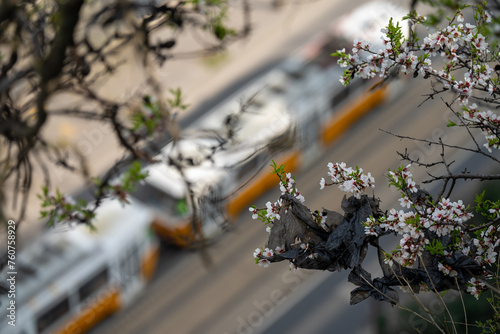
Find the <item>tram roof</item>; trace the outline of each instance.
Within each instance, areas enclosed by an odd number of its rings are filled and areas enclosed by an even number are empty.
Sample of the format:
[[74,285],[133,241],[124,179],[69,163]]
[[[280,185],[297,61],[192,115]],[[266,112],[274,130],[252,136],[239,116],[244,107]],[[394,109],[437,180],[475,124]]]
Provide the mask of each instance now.
[[[267,101],[268,96],[263,96],[256,95],[254,102],[248,105],[248,109],[241,113],[237,113],[239,107],[237,102],[225,104],[209,115],[200,120],[196,127],[187,130],[184,137],[165,146],[157,157],[161,162],[149,165],[144,169],[149,173],[146,181],[177,198],[181,198],[185,196],[187,189],[186,180],[190,183],[195,192],[201,193],[209,186],[227,179],[229,174],[234,167],[245,162],[253,156],[263,150],[276,139],[290,131],[293,126],[291,118],[286,109],[286,105],[283,101],[277,100]],[[229,121],[236,121],[235,132],[229,140],[225,141],[227,128],[223,126],[231,117],[235,117]],[[169,163],[170,158],[181,162],[183,176],[178,169]],[[178,159],[181,155],[182,159]]]

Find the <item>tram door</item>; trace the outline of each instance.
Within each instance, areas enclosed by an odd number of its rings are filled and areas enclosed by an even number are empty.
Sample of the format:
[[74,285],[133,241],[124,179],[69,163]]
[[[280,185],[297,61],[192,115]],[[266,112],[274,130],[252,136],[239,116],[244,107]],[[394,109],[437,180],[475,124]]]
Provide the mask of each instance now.
[[137,244],[131,244],[125,251],[120,254],[119,263],[119,279],[122,296],[123,304],[126,305],[139,293],[142,287],[143,283],[140,279],[139,266],[140,268],[139,257],[139,250]]
[[320,154],[319,143],[320,124],[321,120],[316,110],[317,109],[313,109],[308,116],[304,118],[300,127],[301,129],[299,139],[299,144],[303,153],[304,160],[307,164],[308,161],[315,161]]

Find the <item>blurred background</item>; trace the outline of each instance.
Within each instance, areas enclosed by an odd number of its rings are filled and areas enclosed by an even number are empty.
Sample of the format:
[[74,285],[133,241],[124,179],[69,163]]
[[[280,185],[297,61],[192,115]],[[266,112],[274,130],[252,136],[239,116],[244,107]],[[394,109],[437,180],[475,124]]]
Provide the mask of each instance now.
[[[284,262],[264,268],[256,265],[251,252],[265,244],[268,234],[260,221],[252,219],[248,210],[242,209],[216,241],[201,249],[182,249],[165,242],[161,242],[157,268],[149,283],[126,308],[113,314],[90,330],[91,334],[118,333],[204,333],[208,334],[245,333],[308,333],[315,334],[340,333],[394,333],[386,317],[379,317],[386,310],[391,312],[391,306],[369,300],[354,306],[349,306],[349,293],[355,287],[347,282],[347,272],[318,272],[302,270],[292,271]],[[156,75],[165,87],[181,87],[190,108],[178,117],[188,126],[206,114],[216,112],[219,105],[277,67],[291,57],[311,57],[316,60],[318,43],[324,43],[324,34],[331,31],[340,18],[371,1],[297,0],[251,0],[252,31],[249,36],[219,53],[205,57],[184,57],[167,62]],[[319,179],[327,175],[327,162],[344,162],[349,166],[359,166],[374,176],[376,181],[375,195],[381,199],[381,209],[386,210],[398,206],[398,194],[386,186],[385,177],[388,168],[397,168],[401,163],[396,152],[406,150],[423,162],[436,160],[441,152],[435,147],[394,137],[386,132],[431,140],[442,139],[454,144],[467,146],[470,139],[458,130],[446,128],[449,112],[440,100],[429,100],[422,104],[429,90],[428,81],[399,78],[385,87],[384,98],[370,104],[366,113],[330,136],[320,154],[303,154],[294,173],[298,187],[312,210],[325,208],[341,212],[340,205],[343,193],[333,187],[319,191]],[[55,142],[80,146],[91,163],[92,173],[101,173],[119,157],[114,136],[107,127],[86,122],[78,123],[60,116],[45,128]],[[309,86],[310,91],[292,106],[298,109],[303,105],[313,106],[321,99],[333,100],[344,88],[336,78],[328,90],[315,89],[315,81],[332,66],[336,66],[334,62],[302,74],[309,79],[294,83],[292,79],[284,80],[283,85],[296,85],[297,92]],[[130,61],[101,90],[112,96],[126,96],[141,76]],[[30,205],[23,230],[19,232],[21,247],[29,244],[42,230],[36,205]],[[332,114],[338,113],[373,94],[368,85],[352,90],[340,109],[333,105]],[[82,184],[64,172],[54,172],[55,180],[64,192],[77,193]],[[451,157],[457,170],[471,165],[488,173],[488,165],[479,159],[472,160],[462,152]],[[260,195],[252,204],[262,208],[268,200],[275,201],[281,192],[274,188]],[[242,20],[239,1],[231,1],[228,16],[235,25]],[[351,17],[346,30],[334,31],[350,40],[349,27],[362,25],[358,17]],[[187,32],[179,48],[188,51],[198,39]],[[368,271],[376,275],[378,266],[374,254],[370,254],[364,264]],[[423,180],[426,175],[424,170],[414,170],[414,180]],[[404,12],[410,2],[396,1],[392,4]],[[409,321],[425,332],[427,324],[412,320],[408,314]],[[323,52],[323,56],[336,51],[333,47]],[[432,184],[425,189],[436,191]],[[371,32],[380,30],[366,27]]]

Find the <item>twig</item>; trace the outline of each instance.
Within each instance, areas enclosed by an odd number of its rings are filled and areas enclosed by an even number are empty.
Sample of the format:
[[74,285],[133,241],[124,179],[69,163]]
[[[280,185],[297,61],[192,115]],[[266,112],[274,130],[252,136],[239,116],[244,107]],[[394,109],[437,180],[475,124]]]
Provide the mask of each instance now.
[[[500,160],[495,157],[492,155],[486,153],[481,150],[472,149],[464,147],[453,145],[442,143],[443,146],[450,148],[476,153],[483,155],[496,162],[500,163]],[[425,139],[416,138],[408,136],[401,135],[395,134],[383,129],[378,129],[381,131],[391,135],[400,139],[407,139],[409,140],[423,142],[432,145],[441,145],[439,142],[437,142]]]

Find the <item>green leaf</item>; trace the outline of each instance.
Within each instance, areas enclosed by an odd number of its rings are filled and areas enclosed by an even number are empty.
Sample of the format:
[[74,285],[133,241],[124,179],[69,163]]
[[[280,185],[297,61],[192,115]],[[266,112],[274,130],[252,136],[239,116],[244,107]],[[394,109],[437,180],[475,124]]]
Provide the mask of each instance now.
[[425,245],[425,249],[429,251],[431,254],[432,255],[443,255],[444,253],[445,248],[441,242],[442,241],[440,241],[436,239],[432,239],[429,244]]
[[223,40],[226,36],[227,32],[225,27],[219,24],[215,24],[213,28],[213,32],[215,35],[219,40]]

